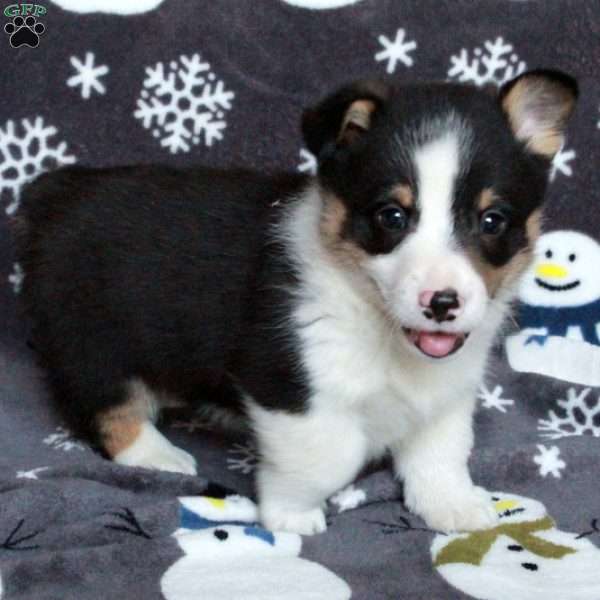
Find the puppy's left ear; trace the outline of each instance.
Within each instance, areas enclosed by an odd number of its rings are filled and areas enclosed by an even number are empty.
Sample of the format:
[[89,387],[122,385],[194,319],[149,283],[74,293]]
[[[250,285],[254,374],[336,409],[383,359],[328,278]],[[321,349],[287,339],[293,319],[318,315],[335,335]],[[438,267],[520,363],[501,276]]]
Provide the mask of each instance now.
[[578,88],[575,80],[562,72],[549,70],[535,70],[523,74],[501,87],[499,98],[503,109],[507,115],[515,137],[524,143],[529,151],[550,159],[557,153],[564,141],[564,131],[568,120],[574,109],[578,95]]
[[381,107],[390,95],[390,90],[389,86],[379,81],[360,81],[344,87],[315,106],[304,111],[302,119],[302,130],[305,142],[308,148],[315,156],[320,157],[337,147],[354,143],[359,138],[370,128],[373,116]]

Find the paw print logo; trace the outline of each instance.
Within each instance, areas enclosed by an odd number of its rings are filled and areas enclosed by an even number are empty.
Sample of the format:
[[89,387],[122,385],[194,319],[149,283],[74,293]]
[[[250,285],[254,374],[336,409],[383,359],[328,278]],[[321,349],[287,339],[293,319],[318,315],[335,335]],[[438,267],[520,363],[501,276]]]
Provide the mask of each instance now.
[[39,36],[43,34],[45,30],[45,26],[34,17],[30,15],[25,18],[21,16],[15,16],[10,23],[5,24],[4,31],[10,35],[10,43],[13,48],[17,48],[24,45],[34,48],[38,46],[39,42]]

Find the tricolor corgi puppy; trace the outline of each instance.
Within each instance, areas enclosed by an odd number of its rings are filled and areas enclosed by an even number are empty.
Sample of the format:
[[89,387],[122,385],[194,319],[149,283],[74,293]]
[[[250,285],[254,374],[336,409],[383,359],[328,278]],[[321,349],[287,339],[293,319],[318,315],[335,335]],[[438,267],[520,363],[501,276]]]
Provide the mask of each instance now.
[[504,319],[539,232],[540,212],[551,161],[563,142],[563,132],[578,95],[573,79],[555,71],[531,71],[518,77],[493,94],[467,86],[443,83],[394,86],[379,82],[360,82],[343,88],[304,114],[302,126],[307,147],[319,158],[317,177],[145,166],[97,170],[73,167],[42,176],[25,192],[20,211],[19,259],[25,272],[22,296],[32,321],[32,341],[47,372],[52,393],[70,426],[121,464],[195,474],[195,459],[169,442],[153,423],[161,405],[173,398],[235,413],[249,421],[262,455],[256,482],[262,521],[267,528],[312,534],[326,529],[322,504],[332,493],[349,483],[367,461],[391,452],[397,477],[403,480],[406,506],[442,532],[492,527],[498,517],[486,494],[473,484],[466,464],[473,444],[472,416],[489,349]]

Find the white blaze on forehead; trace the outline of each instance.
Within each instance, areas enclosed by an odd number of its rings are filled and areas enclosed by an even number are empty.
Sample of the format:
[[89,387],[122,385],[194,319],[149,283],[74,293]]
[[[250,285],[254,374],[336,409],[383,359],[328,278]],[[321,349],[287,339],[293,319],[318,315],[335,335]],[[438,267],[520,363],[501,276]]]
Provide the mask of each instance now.
[[418,204],[420,212],[418,228],[418,232],[429,239],[433,245],[449,245],[452,239],[453,225],[452,205],[455,180],[460,170],[460,149],[459,138],[456,132],[450,131],[418,148],[414,154],[414,163],[416,168],[418,181]]
[[398,145],[401,152],[410,152],[416,181],[416,203],[418,222],[415,231],[410,233],[390,252],[373,256],[364,264],[380,291],[389,313],[404,326],[416,330],[436,330],[441,328],[425,315],[419,299],[422,292],[440,290],[450,287],[456,290],[464,302],[460,316],[450,324],[444,324],[444,331],[469,332],[480,326],[485,315],[488,299],[484,282],[456,240],[453,209],[456,181],[468,168],[472,157],[473,133],[467,124],[453,113],[445,117],[425,122],[399,139],[405,139],[405,146]]

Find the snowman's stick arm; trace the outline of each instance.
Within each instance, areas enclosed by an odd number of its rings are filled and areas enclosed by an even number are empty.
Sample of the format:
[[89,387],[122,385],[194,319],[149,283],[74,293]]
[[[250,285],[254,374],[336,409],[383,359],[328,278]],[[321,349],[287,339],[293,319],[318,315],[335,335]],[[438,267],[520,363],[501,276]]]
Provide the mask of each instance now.
[[3,543],[0,544],[0,548],[8,550],[29,550],[38,549],[39,545],[25,546],[20,545],[21,543],[29,540],[37,536],[40,532],[39,530],[24,536],[16,537],[24,523],[26,519],[21,519],[14,528]]
[[576,539],[581,539],[588,536],[592,535],[595,533],[600,533],[599,520],[600,519],[593,519],[591,522],[590,527],[591,525],[591,530],[582,533],[575,538]]
[[117,518],[120,522],[117,524],[109,524],[103,525],[107,529],[111,529],[117,531],[125,532],[148,539],[152,539],[152,536],[146,532],[132,511],[128,508],[124,507],[122,512],[113,512],[105,513]]

